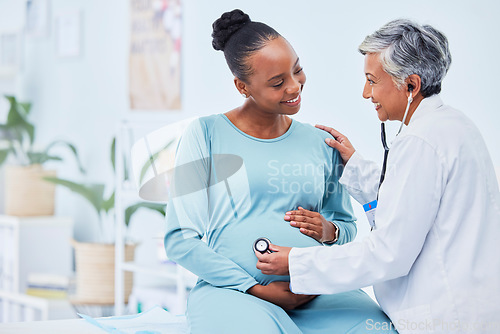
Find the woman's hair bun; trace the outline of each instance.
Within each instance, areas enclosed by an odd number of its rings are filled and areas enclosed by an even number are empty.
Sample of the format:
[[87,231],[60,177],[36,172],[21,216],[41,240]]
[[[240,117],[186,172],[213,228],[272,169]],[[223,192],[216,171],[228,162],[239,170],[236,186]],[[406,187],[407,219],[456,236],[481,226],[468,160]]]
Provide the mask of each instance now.
[[238,9],[236,9],[229,12],[225,12],[220,18],[215,21],[212,25],[213,30],[212,35],[212,44],[215,50],[219,50],[224,51],[225,46],[230,37],[243,26],[247,23],[251,21],[248,15]]

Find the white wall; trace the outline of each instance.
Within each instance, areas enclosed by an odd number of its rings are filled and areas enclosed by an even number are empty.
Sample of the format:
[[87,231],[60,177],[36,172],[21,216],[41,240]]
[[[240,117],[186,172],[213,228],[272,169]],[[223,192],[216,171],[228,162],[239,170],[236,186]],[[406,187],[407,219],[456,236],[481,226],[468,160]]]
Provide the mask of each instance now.
[[[33,117],[37,124],[39,142],[47,142],[56,137],[64,137],[76,143],[89,170],[88,180],[101,180],[112,178],[109,163],[109,143],[119,120],[126,118],[137,120],[147,119],[168,122],[192,116],[224,112],[238,105],[242,100],[233,87],[232,78],[226,66],[222,53],[214,51],[211,46],[211,23],[225,11],[240,8],[249,13],[252,19],[267,23],[275,28],[291,42],[300,57],[308,78],[304,93],[302,111],[295,117],[303,121],[331,125],[348,135],[359,151],[367,157],[380,161],[382,152],[379,140],[379,123],[371,103],[362,99],[361,92],[364,79],[363,70],[363,57],[357,53],[357,47],[364,37],[391,19],[404,17],[431,24],[444,32],[449,38],[453,62],[443,86],[442,98],[445,102],[462,110],[474,120],[484,136],[495,164],[500,166],[500,151],[495,147],[500,141],[500,111],[495,100],[500,70],[496,58],[500,53],[498,18],[500,3],[496,1],[434,1],[407,2],[398,0],[372,1],[318,1],[220,0],[216,1],[184,0],[183,81],[183,110],[175,112],[131,112],[128,103],[128,0],[51,0],[51,28],[47,37],[26,40],[24,66],[18,82],[8,87],[14,87],[18,95],[33,102]],[[55,51],[54,17],[59,11],[81,9],[83,14],[83,51],[81,57],[64,59],[58,58]],[[61,189],[58,193],[58,214],[76,216],[76,238],[87,239],[94,231],[88,223],[94,216],[85,203]],[[0,27],[17,25],[24,21],[22,0],[0,0]],[[71,164],[65,169],[59,168],[61,177],[78,177]],[[5,91],[4,85],[0,82],[0,94]]]

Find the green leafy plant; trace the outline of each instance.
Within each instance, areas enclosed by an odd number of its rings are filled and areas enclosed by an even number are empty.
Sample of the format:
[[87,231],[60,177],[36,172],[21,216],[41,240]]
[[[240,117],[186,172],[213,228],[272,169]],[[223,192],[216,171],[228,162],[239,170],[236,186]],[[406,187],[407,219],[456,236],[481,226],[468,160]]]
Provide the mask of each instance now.
[[[107,215],[111,214],[115,204],[115,191],[113,191],[109,197],[106,197],[105,192],[106,184],[102,183],[93,183],[91,184],[79,183],[72,181],[54,177],[45,177],[44,179],[46,180],[62,186],[80,195],[87,200],[95,210],[98,216],[101,235],[104,239],[104,222]],[[127,207],[125,211],[125,226],[129,226],[131,218],[137,210],[144,208],[156,211],[165,217],[165,204],[146,202],[138,202]],[[111,161],[114,172],[115,170],[115,139],[113,139],[111,146]],[[128,179],[128,175],[125,175],[125,179]]]
[[6,122],[0,125],[0,140],[1,144],[0,151],[0,166],[4,163],[11,154],[15,159],[17,164],[25,166],[39,164],[41,165],[48,161],[62,161],[62,157],[50,154],[54,147],[59,146],[65,146],[72,152],[82,173],[85,172],[79,159],[76,147],[71,143],[61,140],[56,140],[47,145],[45,149],[37,151],[34,147],[35,137],[35,126],[28,119],[32,105],[28,102],[20,102],[13,96],[6,95],[5,98],[9,101],[10,106]]

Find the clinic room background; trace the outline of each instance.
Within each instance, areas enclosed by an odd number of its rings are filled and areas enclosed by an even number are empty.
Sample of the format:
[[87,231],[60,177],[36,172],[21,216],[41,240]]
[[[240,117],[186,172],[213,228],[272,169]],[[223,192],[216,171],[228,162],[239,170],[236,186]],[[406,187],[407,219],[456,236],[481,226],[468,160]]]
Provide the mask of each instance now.
[[[213,49],[211,43],[211,23],[226,11],[241,7],[253,20],[264,22],[273,27],[293,45],[307,76],[300,112],[294,118],[300,121],[331,126],[344,133],[366,158],[382,162],[383,151],[380,141],[380,124],[372,104],[361,97],[364,81],[363,58],[356,49],[364,37],[394,18],[409,18],[421,23],[429,23],[445,33],[449,41],[453,62],[443,84],[442,96],[443,102],[461,110],[473,120],[485,139],[498,175],[500,164],[500,121],[499,92],[500,67],[497,59],[500,52],[498,17],[500,13],[500,2],[494,0],[460,1],[442,0],[424,0],[413,2],[395,0],[373,1],[316,1],[220,0],[214,1],[182,0],[181,110],[132,110],[129,97],[129,16],[130,0],[50,0],[48,33],[40,38],[23,38],[21,45],[21,66],[14,78],[0,78],[0,117],[3,123],[8,111],[8,104],[3,95],[16,95],[20,100],[32,102],[31,118],[36,125],[38,142],[44,144],[58,138],[70,141],[78,147],[80,158],[88,170],[84,180],[68,157],[68,163],[52,165],[61,177],[90,182],[114,178],[109,162],[109,147],[118,125],[122,120],[156,122],[159,126],[191,117],[225,112],[242,103],[222,54]],[[88,222],[95,214],[85,201],[62,187],[56,189],[56,215],[73,217],[73,238],[83,241],[92,239],[99,229]],[[76,10],[80,12],[80,51],[76,57],[61,57],[57,55],[54,17],[61,13]],[[26,1],[0,0],[0,31],[18,31],[24,28],[26,17]],[[133,217],[131,232],[149,237],[146,231],[157,223],[158,217],[146,212]],[[362,208],[353,201],[358,221],[358,239],[370,232]],[[395,135],[397,125],[389,126],[389,139]]]

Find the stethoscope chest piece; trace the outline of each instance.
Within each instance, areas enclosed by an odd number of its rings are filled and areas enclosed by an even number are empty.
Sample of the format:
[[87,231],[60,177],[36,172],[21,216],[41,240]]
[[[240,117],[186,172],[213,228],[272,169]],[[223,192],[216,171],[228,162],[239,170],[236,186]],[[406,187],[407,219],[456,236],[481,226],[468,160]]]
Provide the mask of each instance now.
[[269,247],[271,243],[269,239],[262,237],[260,238],[259,238],[254,242],[253,247],[254,251],[257,251],[263,254],[266,253],[271,253],[271,251],[269,248]]

